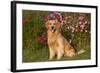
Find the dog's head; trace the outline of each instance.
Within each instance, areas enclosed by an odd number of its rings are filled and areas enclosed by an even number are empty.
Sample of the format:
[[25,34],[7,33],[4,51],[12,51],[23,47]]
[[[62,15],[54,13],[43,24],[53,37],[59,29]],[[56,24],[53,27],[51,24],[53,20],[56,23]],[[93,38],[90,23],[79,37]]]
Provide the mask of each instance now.
[[60,30],[61,26],[61,24],[58,20],[54,19],[56,20],[48,20],[45,24],[45,25],[47,29],[48,30],[54,33],[55,32],[59,30]]
[[60,13],[56,12],[57,13],[52,13],[47,16],[45,21],[45,25],[47,29],[48,30],[52,32],[53,33],[61,29],[62,19],[62,17]]

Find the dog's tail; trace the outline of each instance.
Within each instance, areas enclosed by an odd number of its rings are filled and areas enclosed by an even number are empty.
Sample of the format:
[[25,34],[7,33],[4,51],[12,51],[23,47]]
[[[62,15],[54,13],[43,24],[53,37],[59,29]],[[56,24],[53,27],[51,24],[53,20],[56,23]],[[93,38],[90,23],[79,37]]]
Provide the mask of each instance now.
[[84,53],[85,51],[86,50],[82,49],[78,51],[77,54],[78,55]]

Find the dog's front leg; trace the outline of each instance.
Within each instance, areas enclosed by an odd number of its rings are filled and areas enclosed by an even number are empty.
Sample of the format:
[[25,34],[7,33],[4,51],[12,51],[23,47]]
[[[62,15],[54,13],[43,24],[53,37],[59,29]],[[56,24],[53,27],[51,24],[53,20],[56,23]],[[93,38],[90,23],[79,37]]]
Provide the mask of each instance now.
[[49,48],[49,60],[53,59],[53,58],[55,55],[55,53],[53,49],[51,48]]
[[63,57],[64,52],[63,48],[59,48],[58,52],[57,53],[57,58],[58,60],[61,59],[62,55]]

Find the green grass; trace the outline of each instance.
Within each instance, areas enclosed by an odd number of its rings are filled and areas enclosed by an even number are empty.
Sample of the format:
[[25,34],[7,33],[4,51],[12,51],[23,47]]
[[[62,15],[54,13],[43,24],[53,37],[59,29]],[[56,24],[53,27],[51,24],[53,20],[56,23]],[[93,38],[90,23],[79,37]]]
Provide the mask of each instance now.
[[[50,61],[49,58],[49,49],[47,48],[43,48],[36,50],[37,49],[31,50],[33,49],[27,49],[23,50],[23,61],[26,62],[41,62]],[[77,55],[73,57],[63,57],[59,60],[61,61],[68,60],[83,60],[90,59],[90,48],[89,50],[88,45],[86,49],[85,47],[85,52],[79,55]],[[51,61],[57,61],[56,57]],[[84,49],[84,48],[83,47],[83,49]]]
[[[23,43],[22,54],[22,58],[23,62],[27,63],[32,62],[38,62],[53,61],[57,61],[56,56],[53,60],[49,60],[49,49],[47,45],[47,42],[46,41],[42,41],[42,42],[37,41],[38,37],[40,37],[42,35],[46,35],[46,29],[44,23],[44,17],[50,13],[51,12],[45,11],[35,11],[27,10],[23,10],[23,19],[22,17],[23,21]],[[90,38],[91,38],[90,35],[91,35],[90,32],[84,32],[70,33],[72,32],[67,31],[65,26],[64,29],[62,31],[63,36],[68,40],[72,39],[71,45],[78,51],[82,49],[86,50],[85,51],[85,52],[79,55],[77,55],[73,57],[62,57],[59,61],[77,60],[84,60],[91,59],[91,49],[90,45],[91,47],[90,41],[91,43]],[[69,16],[74,17],[72,18],[76,21],[74,22],[78,21],[76,20],[79,15],[83,13],[74,13],[67,12],[62,14],[66,15],[64,16]],[[86,18],[86,20],[90,21],[90,16],[91,18],[90,14],[86,13],[84,13],[83,14]],[[72,38],[72,34],[75,36],[73,37]],[[71,19],[68,20],[72,21]],[[90,29],[88,30],[90,31]],[[41,40],[43,40],[42,38]]]

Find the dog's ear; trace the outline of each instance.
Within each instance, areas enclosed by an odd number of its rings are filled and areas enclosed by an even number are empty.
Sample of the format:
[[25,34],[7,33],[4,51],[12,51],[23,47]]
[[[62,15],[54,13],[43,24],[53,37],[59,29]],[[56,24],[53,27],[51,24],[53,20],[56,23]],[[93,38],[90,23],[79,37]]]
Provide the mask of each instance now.
[[57,28],[60,29],[61,27],[61,22],[57,21],[56,22]]
[[59,22],[58,20],[57,25],[58,29],[61,29],[65,23],[64,24],[64,20],[62,20]]
[[45,26],[48,30],[48,21],[45,22]]
[[61,20],[61,27],[64,25],[65,21],[63,20]]
[[61,27],[61,23],[57,22],[57,28],[60,29]]

